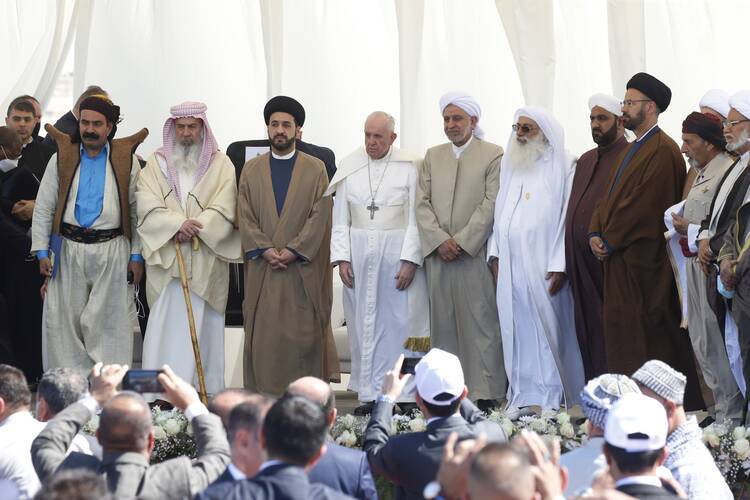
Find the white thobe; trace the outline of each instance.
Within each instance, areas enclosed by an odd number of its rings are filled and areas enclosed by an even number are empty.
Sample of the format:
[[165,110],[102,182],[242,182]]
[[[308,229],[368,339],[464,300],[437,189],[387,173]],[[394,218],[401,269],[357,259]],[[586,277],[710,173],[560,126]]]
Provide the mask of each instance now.
[[[503,206],[496,205],[493,232],[489,241],[488,258],[498,257],[497,300],[505,365],[509,381],[508,402],[511,407],[538,405],[544,408],[557,408],[564,399],[569,407],[575,402],[583,384],[583,369],[574,327],[572,296],[568,282],[554,297],[548,293],[550,281],[546,279],[547,272],[565,272],[564,237],[565,214],[570,187],[573,159],[567,162],[569,173],[566,187],[550,187],[546,181],[550,163],[545,156],[529,167],[516,169],[508,178],[508,193]],[[565,189],[562,206],[556,206],[552,200],[557,198],[549,191],[560,188]],[[504,164],[502,168],[513,168]]]
[[138,182],[137,198],[139,203],[139,228],[144,246],[143,253],[147,266],[147,293],[151,308],[143,346],[142,367],[156,370],[166,363],[181,377],[199,387],[183,290],[181,286],[172,237],[187,218],[197,219],[204,226],[198,236],[199,244],[198,250],[193,250],[190,243],[180,244],[188,275],[192,310],[205,378],[207,392],[213,394],[224,388],[224,318],[228,289],[228,261],[241,257],[237,232],[232,226],[236,209],[236,190],[233,167],[225,155],[217,153],[209,168],[196,185],[193,172],[181,171],[179,176],[181,199],[177,200],[167,183],[167,164],[161,156],[152,155]]
[[[367,155],[362,147],[341,162],[339,169],[342,174],[334,178],[331,185],[336,191],[331,242],[331,262],[347,261],[351,263],[354,276],[354,288],[343,288],[343,303],[351,354],[351,373],[349,389],[357,392],[360,401],[371,401],[376,398],[383,378],[400,354],[417,356],[403,347],[407,337],[429,337],[429,314],[426,281],[422,267],[421,249],[415,214],[417,172],[415,158],[395,148],[381,160],[370,160],[369,172],[367,166]],[[402,261],[409,261],[419,266],[409,287],[401,292],[396,287],[396,280]],[[372,200],[370,188],[371,183],[378,209],[371,218],[367,207]],[[413,401],[411,384],[398,401]]]

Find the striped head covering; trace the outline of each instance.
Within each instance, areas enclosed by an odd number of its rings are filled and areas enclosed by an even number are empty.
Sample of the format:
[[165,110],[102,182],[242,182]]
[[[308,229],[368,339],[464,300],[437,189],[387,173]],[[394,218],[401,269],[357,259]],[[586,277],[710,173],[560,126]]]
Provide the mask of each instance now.
[[167,164],[168,180],[170,186],[175,192],[177,199],[182,199],[180,189],[179,174],[176,169],[173,160],[173,156],[175,145],[175,121],[180,118],[196,118],[201,120],[203,124],[203,142],[195,175],[195,184],[199,182],[207,170],[213,157],[218,150],[218,145],[207,120],[206,114],[207,106],[203,103],[189,101],[170,107],[170,117],[166,120],[163,130],[163,146],[156,151],[165,159]]

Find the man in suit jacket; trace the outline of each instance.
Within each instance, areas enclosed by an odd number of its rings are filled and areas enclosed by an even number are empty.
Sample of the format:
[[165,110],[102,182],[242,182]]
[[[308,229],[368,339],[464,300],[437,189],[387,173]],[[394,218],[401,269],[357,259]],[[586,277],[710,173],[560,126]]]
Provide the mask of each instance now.
[[427,429],[422,432],[414,432],[391,437],[390,432],[393,406],[411,375],[400,376],[403,355],[399,357],[393,369],[385,375],[382,385],[382,393],[377,399],[369,422],[365,431],[364,445],[373,473],[383,476],[396,484],[396,499],[422,499],[424,487],[436,477],[442,456],[444,444],[452,432],[457,433],[459,440],[474,438],[484,433],[490,442],[506,441],[506,436],[499,424],[489,421],[466,397],[468,390],[464,383],[463,371],[457,356],[438,349],[431,349],[415,367],[416,403],[427,420]]
[[252,479],[220,482],[212,485],[195,497],[199,500],[235,500],[251,498],[255,500],[266,500],[345,499],[349,497],[318,483],[310,483],[306,472],[326,453],[327,420],[321,407],[306,398],[294,396],[284,396],[273,405],[266,415],[261,436],[261,445],[265,449],[268,458],[260,467],[259,473]]
[[667,456],[665,445],[668,431],[668,423],[665,410],[658,402],[642,394],[628,393],[618,400],[609,411],[605,426],[605,435],[604,454],[617,490],[639,499],[663,500],[678,497],[674,493],[664,488],[657,474],[657,470],[664,462]]
[[[95,85],[91,85],[85,89],[83,93],[78,98],[73,108],[66,113],[54,123],[54,128],[64,133],[72,136],[78,129],[78,122],[80,114],[79,106],[87,98],[96,95],[101,95],[109,97],[109,94],[99,86]],[[48,134],[43,141],[44,145],[56,151],[57,147],[56,142],[52,135]]]
[[[139,394],[128,391],[118,393],[116,388],[126,373],[128,366],[108,365],[103,367],[99,362],[92,369],[90,395],[65,409],[49,422],[32,444],[31,456],[37,475],[43,481],[58,471],[77,468],[93,470],[105,478],[108,490],[115,498],[180,499],[193,497],[219,476],[229,461],[229,448],[219,417],[208,412],[192,386],[178,377],[166,365],[158,377],[167,398],[178,408],[184,411],[193,428],[198,454],[194,461],[185,455],[150,467],[149,460],[155,442],[149,407]],[[99,406],[103,407],[97,437],[103,448],[103,459],[74,452],[66,456],[69,445],[83,425],[88,422]]]
[[[326,445],[327,451],[309,472],[308,476],[311,482],[323,484],[347,495],[363,500],[377,500],[377,492],[366,454],[361,451],[344,447],[333,442],[329,438]],[[334,425],[337,414],[335,395],[329,385],[322,380],[314,377],[303,377],[291,383],[288,387],[286,393],[291,395],[304,397],[320,405],[325,413],[329,430]]]

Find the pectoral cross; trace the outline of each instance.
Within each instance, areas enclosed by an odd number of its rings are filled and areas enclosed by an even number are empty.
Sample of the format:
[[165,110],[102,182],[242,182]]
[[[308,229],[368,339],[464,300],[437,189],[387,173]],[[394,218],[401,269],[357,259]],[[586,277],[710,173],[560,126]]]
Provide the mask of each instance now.
[[379,211],[379,207],[374,203],[374,199],[372,199],[371,204],[366,207],[370,212],[370,220],[374,220],[375,211]]

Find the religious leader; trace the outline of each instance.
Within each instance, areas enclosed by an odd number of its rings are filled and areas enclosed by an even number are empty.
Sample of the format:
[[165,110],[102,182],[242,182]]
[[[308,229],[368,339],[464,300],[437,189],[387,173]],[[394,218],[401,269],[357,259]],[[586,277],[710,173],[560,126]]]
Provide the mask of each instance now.
[[305,110],[299,102],[287,96],[276,96],[265,105],[264,115],[271,147],[270,152],[252,159],[244,165],[239,184],[239,220],[244,256],[245,290],[243,307],[245,334],[244,378],[247,389],[279,396],[290,382],[303,376],[313,376],[330,381],[339,381],[339,366],[330,323],[332,299],[332,270],[330,265],[331,197],[325,195],[329,180],[323,162],[295,149],[295,133],[304,124]]
[[224,387],[224,318],[229,286],[229,262],[241,259],[239,232],[235,228],[237,191],[234,168],[228,157],[220,151],[206,116],[206,105],[198,102],[186,102],[170,108],[170,115],[163,128],[163,145],[149,159],[138,179],[136,194],[140,234],[147,273],[147,291],[150,313],[143,346],[143,368],[156,369],[167,363],[181,378],[198,384],[195,362],[175,245],[180,245],[188,278],[192,308],[208,394],[214,394]]
[[[342,161],[328,189],[328,193],[336,192],[331,245],[331,262],[337,266],[344,286],[343,301],[352,365],[349,389],[357,392],[361,405],[354,414],[369,414],[379,393],[382,380],[399,355],[417,356],[403,348],[408,337],[429,337],[429,307],[415,209],[418,158],[394,146],[396,137],[394,117],[384,112],[376,111],[368,116],[364,128],[364,147],[360,147]],[[414,402],[413,391],[402,392],[398,403]]]

